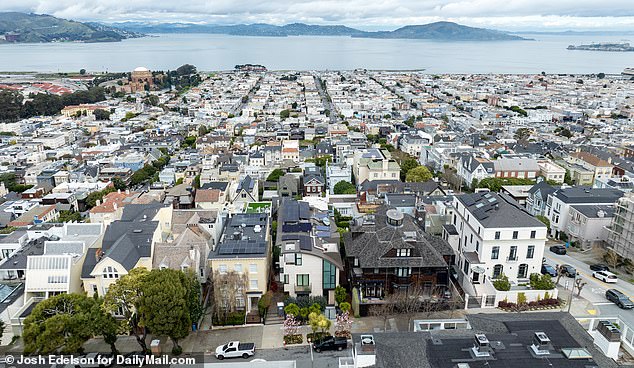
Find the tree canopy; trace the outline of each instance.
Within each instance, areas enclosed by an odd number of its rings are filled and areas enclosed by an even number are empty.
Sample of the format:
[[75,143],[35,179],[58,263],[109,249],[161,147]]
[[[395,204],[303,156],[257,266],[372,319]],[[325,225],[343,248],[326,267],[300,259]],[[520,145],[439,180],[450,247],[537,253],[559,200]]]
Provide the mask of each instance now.
[[333,189],[334,194],[356,194],[357,190],[355,185],[349,182],[345,181],[338,181],[340,182],[336,183]]
[[420,166],[420,165],[416,159],[412,158],[408,158],[403,160],[400,164],[401,171],[400,172],[400,177],[402,181],[406,180],[407,173],[412,169],[417,167]]
[[280,177],[284,175],[285,174],[283,170],[279,169],[274,169],[269,175],[267,178],[267,181],[278,182]]
[[406,176],[406,181],[409,182],[424,182],[429,181],[432,177],[432,175],[428,168],[424,166],[417,166],[408,171],[407,175]]

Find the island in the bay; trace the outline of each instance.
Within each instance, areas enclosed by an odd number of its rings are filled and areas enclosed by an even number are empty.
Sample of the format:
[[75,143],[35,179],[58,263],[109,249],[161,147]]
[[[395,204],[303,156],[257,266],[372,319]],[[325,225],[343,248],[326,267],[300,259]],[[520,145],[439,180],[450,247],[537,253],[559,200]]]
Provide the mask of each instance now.
[[596,51],[619,52],[629,52],[634,51],[634,47],[629,44],[631,43],[592,43],[590,44],[574,45],[570,45],[566,48],[569,50],[575,50]]

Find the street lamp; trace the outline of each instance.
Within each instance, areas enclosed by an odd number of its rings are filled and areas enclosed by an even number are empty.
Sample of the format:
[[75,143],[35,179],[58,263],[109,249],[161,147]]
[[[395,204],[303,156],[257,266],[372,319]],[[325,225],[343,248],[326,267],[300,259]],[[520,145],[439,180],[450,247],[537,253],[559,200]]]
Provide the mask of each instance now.
[[311,368],[315,367],[314,366],[313,346],[313,345],[311,341],[311,338],[307,338],[307,342],[309,343],[309,347],[311,358]]

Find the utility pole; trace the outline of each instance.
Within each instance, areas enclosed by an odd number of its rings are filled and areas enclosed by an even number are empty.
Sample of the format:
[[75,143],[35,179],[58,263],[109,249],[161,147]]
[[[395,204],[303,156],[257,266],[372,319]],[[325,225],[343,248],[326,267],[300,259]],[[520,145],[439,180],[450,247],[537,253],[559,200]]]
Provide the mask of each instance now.
[[578,274],[576,271],[570,291],[570,295],[568,303],[567,312],[570,313],[571,306],[573,297],[574,289],[574,288],[576,284],[576,280],[578,276]]

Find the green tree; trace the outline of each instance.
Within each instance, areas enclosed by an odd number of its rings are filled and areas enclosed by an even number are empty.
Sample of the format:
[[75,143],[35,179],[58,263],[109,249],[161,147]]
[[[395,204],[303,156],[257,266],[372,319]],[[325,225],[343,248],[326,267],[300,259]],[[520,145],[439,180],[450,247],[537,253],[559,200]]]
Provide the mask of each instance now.
[[334,194],[356,194],[357,190],[355,185],[349,182],[345,181],[338,181],[340,182],[336,183],[333,189]]
[[126,190],[127,188],[127,184],[121,178],[117,177],[116,177],[112,179],[112,181],[113,185],[116,190]]
[[276,182],[278,182],[280,177],[284,175],[285,174],[283,170],[279,169],[274,169],[269,175],[267,178],[267,181]]
[[532,132],[531,131],[529,128],[520,128],[518,129],[517,129],[514,135],[514,138],[519,141],[522,140],[528,139],[530,136]]
[[116,320],[112,314],[104,309],[103,302],[104,302],[102,298],[96,298],[97,302],[91,307],[90,318],[90,325],[94,327],[95,334],[103,336],[104,342],[110,346],[111,353],[115,355],[119,353],[115,345],[119,333],[126,332],[121,330],[121,323],[117,320]]
[[154,269],[149,272],[142,285],[142,293],[138,309],[142,325],[150,329],[155,336],[168,336],[173,343],[172,353],[178,355],[182,350],[179,344],[179,340],[188,336],[192,325],[190,315],[189,302],[187,298],[188,290],[183,272],[171,269]]
[[418,166],[408,171],[407,175],[406,176],[406,181],[409,182],[424,182],[429,181],[432,177],[432,175],[428,168],[424,166]]
[[93,114],[96,120],[109,120],[110,118],[110,112],[103,109],[97,109],[93,111]]
[[573,185],[574,183],[572,179],[570,171],[567,168],[565,174],[564,179],[564,183],[568,185]]
[[335,288],[334,294],[335,292],[335,300],[338,305],[346,301],[347,297],[347,292],[345,288],[339,285]]
[[20,92],[11,90],[0,89],[0,122],[10,122],[15,121],[19,119],[21,115],[21,111],[23,107],[22,103],[24,98]]
[[286,314],[296,316],[294,317],[299,317],[300,309],[296,304],[292,303],[291,303],[286,306],[285,305],[284,311]]
[[149,351],[146,343],[147,331],[146,326],[141,322],[140,307],[144,284],[148,274],[147,268],[134,268],[127,274],[118,279],[115,283],[111,284],[104,298],[104,309],[110,313],[119,312],[123,316],[122,320],[127,331],[132,331],[143,352]]
[[412,158],[408,158],[403,160],[400,164],[400,175],[401,181],[405,181],[406,179],[407,174],[410,170],[420,166],[420,165],[416,159]]
[[81,213],[74,211],[60,211],[59,216],[58,222],[62,223],[73,222],[81,222],[82,218]]
[[201,175],[199,174],[195,176],[193,180],[193,186],[196,190],[197,189],[201,187],[201,181],[200,183],[201,177]]
[[286,119],[290,117],[290,111],[287,109],[285,109],[280,112],[280,117],[282,120]]
[[89,194],[88,195],[85,200],[86,205],[89,209],[95,206],[97,201],[102,201],[104,196],[105,196],[110,193],[115,191],[115,187],[110,186],[101,191],[93,192]]
[[184,282],[187,289],[187,296],[189,311],[190,318],[191,322],[197,324],[203,314],[203,307],[202,300],[201,285],[196,274],[193,270],[188,270],[185,274],[185,278]]
[[90,324],[91,314],[95,312],[96,300],[81,294],[61,294],[44,300],[37,304],[29,316],[25,319],[23,332],[24,350],[26,354],[48,354],[60,350],[64,353],[72,353],[79,352],[83,344],[95,334],[94,327]]
[[79,70],[80,75],[85,75],[86,73],[86,69],[82,69],[84,68],[80,69],[80,72]]

